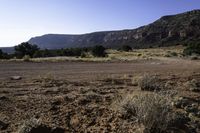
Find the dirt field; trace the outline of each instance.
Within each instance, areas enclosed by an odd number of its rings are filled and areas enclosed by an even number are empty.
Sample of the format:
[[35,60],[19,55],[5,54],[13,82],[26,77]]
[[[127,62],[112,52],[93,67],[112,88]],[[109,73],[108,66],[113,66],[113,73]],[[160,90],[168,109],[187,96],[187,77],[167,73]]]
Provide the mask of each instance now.
[[[18,132],[23,129],[24,122],[34,118],[39,119],[44,124],[50,127],[55,128],[55,132],[61,130],[61,128],[67,132],[133,132],[137,130],[137,126],[134,125],[134,123],[128,122],[122,119],[119,114],[113,111],[112,103],[121,95],[129,94],[140,90],[138,86],[133,83],[134,79],[142,76],[146,73],[159,76],[165,82],[171,82],[173,85],[173,89],[178,90],[178,95],[188,97],[195,99],[198,105],[200,104],[200,93],[189,91],[183,85],[190,80],[195,79],[199,81],[200,79],[200,62],[189,60],[164,58],[160,58],[159,60],[138,61],[126,62],[108,62],[104,63],[92,62],[42,62],[38,63],[30,62],[0,62],[0,132]],[[11,80],[10,76],[21,76],[22,80]]]

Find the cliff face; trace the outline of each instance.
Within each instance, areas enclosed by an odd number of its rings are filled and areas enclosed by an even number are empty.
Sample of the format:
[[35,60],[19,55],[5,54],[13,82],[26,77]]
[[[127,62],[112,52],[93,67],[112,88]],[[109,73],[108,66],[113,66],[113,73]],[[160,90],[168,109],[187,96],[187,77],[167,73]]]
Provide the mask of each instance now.
[[153,23],[136,29],[130,30],[115,31],[97,32],[88,34],[76,35],[66,35],[50,34],[32,38],[29,41],[29,43],[38,45],[39,47],[52,49],[76,47],[87,47],[97,45],[103,45],[110,48],[117,48],[124,44],[132,46],[134,48],[144,48],[162,46],[166,46],[173,45],[195,41],[200,39],[200,10],[194,10],[192,11],[175,15],[161,17],[161,18]]

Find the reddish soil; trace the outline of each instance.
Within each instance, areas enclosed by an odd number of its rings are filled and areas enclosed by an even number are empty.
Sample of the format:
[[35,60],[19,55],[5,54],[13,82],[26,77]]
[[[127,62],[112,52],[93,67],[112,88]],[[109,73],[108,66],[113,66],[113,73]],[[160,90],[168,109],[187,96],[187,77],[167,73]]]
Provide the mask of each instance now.
[[[23,122],[32,118],[38,118],[45,124],[51,127],[62,127],[68,132],[129,132],[133,132],[136,128],[133,123],[124,121],[113,109],[111,105],[119,95],[133,92],[138,90],[138,87],[132,83],[133,78],[140,76],[146,73],[159,75],[163,79],[173,82],[177,88],[178,88],[186,82],[194,78],[200,80],[200,62],[196,61],[169,59],[171,60],[163,60],[162,61],[156,60],[129,62],[110,62],[106,63],[84,62],[59,62],[55,63],[47,62],[40,63],[26,62],[0,62],[0,120],[8,124],[8,128],[0,130],[0,132],[17,132],[21,127]],[[183,88],[179,89],[181,95],[191,96],[193,98],[198,98],[200,97],[199,93],[194,93]],[[11,80],[10,76],[21,76],[22,80]]]

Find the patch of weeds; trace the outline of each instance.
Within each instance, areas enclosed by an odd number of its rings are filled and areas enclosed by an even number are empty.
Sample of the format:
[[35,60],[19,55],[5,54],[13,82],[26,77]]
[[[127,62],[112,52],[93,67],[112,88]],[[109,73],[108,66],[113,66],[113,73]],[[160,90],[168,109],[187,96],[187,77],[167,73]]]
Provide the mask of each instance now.
[[41,123],[41,121],[35,118],[31,118],[30,120],[25,121],[21,127],[20,128],[18,132],[21,133],[35,133],[39,132],[46,133],[50,133],[51,131],[52,130],[48,127],[47,127]]
[[139,93],[131,95],[129,95],[121,99],[118,103],[116,107],[117,110],[122,114],[122,118],[126,120],[133,121],[139,125],[143,125],[144,127],[144,133],[165,133],[169,131],[177,130],[181,130],[179,126],[180,126],[180,123],[179,118],[175,112],[173,110],[172,101],[173,97],[172,97],[171,93],[162,92],[158,93],[152,92],[142,92],[144,93]]
[[139,88],[140,86],[141,90],[146,91],[158,91],[164,88],[164,86],[160,81],[160,80],[157,76],[151,75],[145,74],[147,75],[145,75],[140,79],[138,85],[139,83]]
[[196,92],[200,92],[200,82],[198,80],[194,79],[191,80],[187,82],[185,83],[187,84],[185,84],[187,88],[191,91]]
[[29,55],[25,55],[23,58],[23,61],[28,62],[30,61],[31,57]]

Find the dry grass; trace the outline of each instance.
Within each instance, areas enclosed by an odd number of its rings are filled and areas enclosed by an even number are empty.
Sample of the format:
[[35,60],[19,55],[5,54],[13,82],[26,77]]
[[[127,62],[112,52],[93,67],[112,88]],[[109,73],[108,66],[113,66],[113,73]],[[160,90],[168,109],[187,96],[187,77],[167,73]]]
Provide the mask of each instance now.
[[115,103],[115,109],[117,109],[122,115],[124,119],[138,123],[140,125],[144,126],[144,132],[147,133],[162,133],[166,132],[167,129],[172,128],[171,126],[177,126],[175,125],[171,125],[172,121],[174,121],[174,113],[172,109],[172,93],[160,92],[161,93],[149,92],[140,92],[136,94],[131,94],[123,98]]
[[119,60],[123,60],[128,61],[139,59],[155,59],[153,58],[157,59],[157,57],[182,57],[182,53],[184,48],[183,46],[174,46],[172,47],[155,48],[147,49],[140,49],[134,50],[130,52],[123,52],[115,50],[110,50],[106,51],[110,54],[108,54],[111,59]]
[[[108,55],[108,57],[100,58],[94,57],[87,53],[85,53],[85,56],[79,57],[56,57],[38,58],[32,58],[28,59],[28,61],[37,62],[42,62],[46,61],[51,62],[70,61],[74,61],[93,62],[99,62],[118,61],[128,61],[147,60],[158,59],[161,57],[169,58],[174,57],[182,57],[182,53],[184,48],[183,46],[174,46],[172,47],[155,48],[145,49],[137,49],[129,52],[119,51],[111,49],[106,50],[106,52]],[[27,60],[21,59],[11,59],[8,61],[25,61]],[[4,61],[5,60],[0,60],[0,61]]]
[[150,75],[146,74],[138,81],[139,87],[142,89],[140,90],[151,91],[158,91],[164,88],[164,86],[160,81],[160,80],[157,76],[153,75]]
[[33,128],[36,128],[40,126],[41,125],[41,121],[35,118],[31,118],[31,119],[24,122],[20,128],[18,132],[19,133],[27,133],[31,132]]

